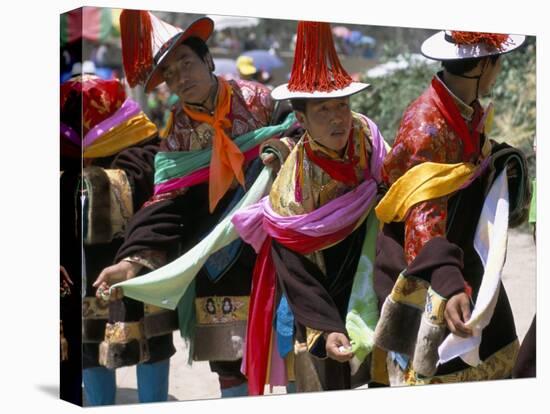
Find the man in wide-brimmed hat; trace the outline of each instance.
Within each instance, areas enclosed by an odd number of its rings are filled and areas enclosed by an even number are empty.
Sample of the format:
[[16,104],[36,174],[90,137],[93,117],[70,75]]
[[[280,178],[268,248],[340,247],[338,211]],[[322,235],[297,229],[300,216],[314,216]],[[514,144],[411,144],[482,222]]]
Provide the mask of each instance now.
[[385,223],[379,241],[375,273],[375,288],[383,306],[375,337],[376,344],[390,353],[389,369],[408,384],[417,384],[505,378],[510,376],[517,352],[517,338],[511,309],[499,277],[504,262],[507,227],[520,223],[525,217],[529,189],[524,155],[504,144],[498,144],[488,139],[493,107],[483,108],[478,99],[490,93],[501,67],[502,55],[521,46],[526,37],[513,35],[454,31],[440,31],[426,40],[420,49],[426,57],[441,61],[443,70],[435,75],[427,90],[408,107],[404,114],[393,146],[384,163],[383,178],[390,189],[377,208],[378,217]]
[[382,136],[374,123],[363,115],[350,111],[350,96],[367,88],[368,84],[354,82],[342,66],[336,53],[329,23],[298,22],[297,43],[293,66],[289,82],[274,89],[271,94],[275,100],[290,100],[297,118],[304,129],[301,137],[281,168],[268,197],[249,209],[237,213],[233,221],[244,240],[252,244],[258,253],[254,277],[247,334],[246,369],[251,394],[263,394],[264,383],[279,385],[295,379],[297,391],[333,390],[351,388],[350,362],[355,373],[372,349],[372,336],[378,313],[372,286],[372,264],[377,226],[370,211],[376,200],[380,168],[386,149]]
[[[213,31],[213,20],[201,17],[184,30],[172,26],[146,11],[124,10],[121,15],[122,52],[125,72],[131,86],[143,84],[147,93],[164,81],[172,93],[179,97],[179,102],[173,107],[156,160],[154,195],[133,218],[126,233],[125,241],[116,255],[117,264],[105,269],[94,284],[103,291],[115,283],[161,267],[170,262],[199,242],[233,207],[242,197],[262,168],[257,145],[253,145],[255,131],[269,124],[273,105],[268,89],[257,83],[243,80],[229,81],[214,75],[214,63],[206,43]],[[246,395],[246,379],[240,372],[254,254],[240,239],[207,260],[179,305],[180,331],[184,338],[192,340],[191,357],[196,360],[208,360],[212,370],[218,374],[222,396]],[[233,141],[236,137],[250,136],[247,140]],[[160,169],[161,163],[170,163],[170,168]]]

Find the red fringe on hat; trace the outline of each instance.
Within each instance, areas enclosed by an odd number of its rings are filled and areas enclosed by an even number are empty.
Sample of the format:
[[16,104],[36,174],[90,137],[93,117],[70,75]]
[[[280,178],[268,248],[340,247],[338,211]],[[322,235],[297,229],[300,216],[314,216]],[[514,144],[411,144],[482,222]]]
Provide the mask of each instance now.
[[329,23],[315,22],[306,22],[300,21],[297,28],[297,40],[294,60],[288,87],[289,91],[315,92],[313,91],[328,92],[339,89],[343,89],[351,83],[352,79],[342,66],[337,55],[334,44],[331,29]]
[[149,12],[137,10],[123,10],[120,16],[120,31],[121,35],[123,64],[127,79],[130,86],[133,87],[146,80],[153,62],[152,41],[152,24]]
[[481,43],[484,43],[496,49],[501,50],[508,44],[509,40],[509,35],[505,34],[484,33],[480,32],[451,31],[451,35],[456,44],[469,45]]

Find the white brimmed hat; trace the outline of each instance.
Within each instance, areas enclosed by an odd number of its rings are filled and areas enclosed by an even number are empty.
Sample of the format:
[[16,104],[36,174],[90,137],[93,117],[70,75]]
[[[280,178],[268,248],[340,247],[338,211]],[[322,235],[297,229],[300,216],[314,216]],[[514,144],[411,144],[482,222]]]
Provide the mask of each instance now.
[[421,53],[428,58],[435,60],[457,60],[462,59],[477,58],[508,53],[518,48],[525,42],[525,35],[516,35],[455,31],[440,31],[424,41],[421,47]]
[[359,92],[367,88],[369,84],[354,82],[341,64],[335,49],[331,29],[329,23],[315,22],[308,22],[300,21],[297,28],[297,37],[294,60],[289,82],[275,88],[271,94],[274,100],[295,99],[321,99],[345,97]]

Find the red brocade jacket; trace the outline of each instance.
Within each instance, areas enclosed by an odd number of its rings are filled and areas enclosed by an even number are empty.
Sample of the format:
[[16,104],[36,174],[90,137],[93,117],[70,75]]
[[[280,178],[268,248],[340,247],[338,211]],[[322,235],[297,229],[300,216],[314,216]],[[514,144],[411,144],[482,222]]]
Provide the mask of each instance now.
[[[229,137],[236,137],[269,124],[273,108],[273,102],[268,88],[258,83],[242,80],[233,80],[228,82],[232,89],[231,111],[228,117],[231,122],[231,130],[227,132]],[[212,145],[213,126],[188,118],[179,103],[173,108],[173,125],[166,138],[161,145],[161,151],[187,151],[207,148]]]
[[[417,165],[427,161],[441,163],[480,162],[481,142],[476,142],[476,151],[466,160],[463,156],[463,144],[459,136],[447,123],[441,113],[432,101],[433,88],[431,86],[409,106],[403,116],[392,150],[385,159],[382,171],[382,177],[385,183],[390,186],[407,171]],[[404,247],[406,260],[408,264],[412,262],[424,245],[433,238],[439,236],[445,237],[447,221],[447,202],[450,196],[446,196],[417,204],[410,211],[405,221],[405,236]],[[473,107],[468,106],[447,90],[456,104],[470,131],[477,128],[483,116],[483,111],[477,100]],[[490,149],[489,142],[483,149],[485,157]],[[444,85],[437,76],[434,80]]]
[[[443,315],[445,300],[460,292],[466,292],[475,304],[484,274],[484,266],[474,246],[474,236],[487,191],[493,179],[506,165],[506,157],[512,153],[523,158],[519,151],[503,143],[498,144],[487,139],[484,133],[487,117],[477,100],[470,106],[458,99],[436,75],[426,91],[408,106],[404,114],[393,146],[382,167],[382,178],[386,185],[391,186],[410,169],[425,162],[455,164],[467,162],[477,165],[486,160],[477,177],[465,187],[454,193],[415,204],[408,211],[403,222],[385,223],[378,237],[374,277],[375,290],[384,311],[377,326],[376,340],[381,348],[407,354],[411,359],[404,373],[406,382],[412,384],[465,381],[504,378],[511,372],[518,345],[513,315],[504,286],[500,285],[498,297],[490,324],[484,328],[478,354],[484,363],[478,367],[471,367],[459,357],[437,366],[438,347],[448,331]],[[421,325],[402,324],[402,304],[386,300],[397,284],[399,275],[420,277],[429,284],[434,293],[425,296],[443,298],[437,309],[428,300],[422,318],[429,318],[439,322],[428,326],[437,326],[437,335],[429,336]],[[526,164],[524,159],[519,174],[507,176],[511,202],[509,224],[520,224],[528,192]],[[417,376],[415,369],[423,370]]]
[[[268,88],[256,82],[241,80],[232,80],[228,82],[232,90],[230,111],[227,117],[231,122],[226,132],[228,136],[234,138],[267,125],[270,123],[274,105]],[[161,140],[159,151],[171,152],[200,150],[212,147],[215,130],[211,124],[191,119],[184,111],[180,102],[173,106],[171,115],[166,130],[161,133],[166,138]],[[141,242],[138,248],[134,243],[134,237],[130,236],[129,240],[122,246],[116,259],[128,258],[152,269],[166,264],[166,257],[158,245],[145,248]],[[188,192],[188,187],[153,196],[143,207],[182,196]],[[200,107],[189,106],[198,111],[205,111]],[[207,197],[207,192],[199,197]]]

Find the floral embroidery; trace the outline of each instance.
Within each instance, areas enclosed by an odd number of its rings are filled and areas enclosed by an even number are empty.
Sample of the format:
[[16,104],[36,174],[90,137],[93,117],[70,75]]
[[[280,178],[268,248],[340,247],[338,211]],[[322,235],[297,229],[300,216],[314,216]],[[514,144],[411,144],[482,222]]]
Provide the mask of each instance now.
[[[231,106],[231,112],[229,116],[232,125],[231,130],[225,131],[234,137],[264,126],[269,123],[273,106],[273,102],[269,95],[269,91],[265,86],[252,82],[239,80],[229,82],[233,90]],[[172,109],[174,122],[167,139],[161,141],[161,151],[187,151],[203,149],[211,146],[213,129],[210,125],[192,120],[185,113],[178,102]]]
[[195,306],[197,317],[197,323],[202,325],[207,324],[221,324],[246,320],[248,315],[249,301],[249,296],[210,296],[208,297],[200,297],[195,299]]
[[[442,163],[462,163],[463,146],[459,136],[448,126],[439,111],[432,102],[430,95],[430,89],[428,89],[408,107],[402,119],[393,148],[386,158],[382,170],[382,178],[387,185],[391,185],[407,171],[414,166],[427,161]],[[411,263],[424,245],[431,239],[438,236],[445,237],[447,220],[447,204],[449,196],[416,204],[409,212],[405,221],[405,238],[404,247],[407,263]],[[458,107],[466,121],[471,118],[473,109],[458,101]]]

